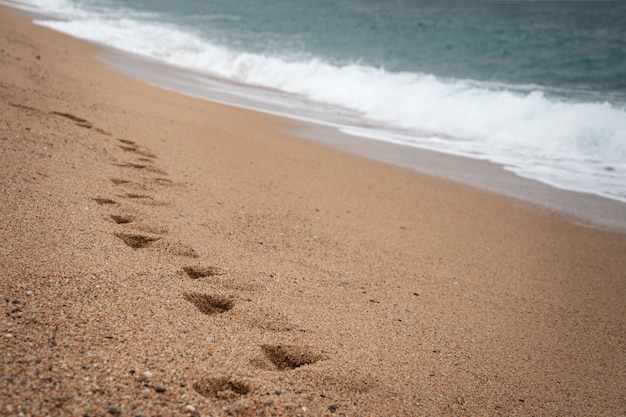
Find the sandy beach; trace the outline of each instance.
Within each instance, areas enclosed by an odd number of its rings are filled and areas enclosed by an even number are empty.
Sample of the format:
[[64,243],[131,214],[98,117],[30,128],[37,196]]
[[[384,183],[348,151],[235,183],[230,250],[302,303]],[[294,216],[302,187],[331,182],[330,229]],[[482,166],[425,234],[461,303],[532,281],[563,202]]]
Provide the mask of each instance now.
[[185,96],[144,84],[115,72],[95,58],[102,49],[35,25],[15,10],[0,6],[0,289],[3,305],[0,374],[0,415],[31,416],[237,416],[613,416],[626,415],[626,234],[602,230],[506,197],[333,150],[284,133],[303,128],[294,122]]

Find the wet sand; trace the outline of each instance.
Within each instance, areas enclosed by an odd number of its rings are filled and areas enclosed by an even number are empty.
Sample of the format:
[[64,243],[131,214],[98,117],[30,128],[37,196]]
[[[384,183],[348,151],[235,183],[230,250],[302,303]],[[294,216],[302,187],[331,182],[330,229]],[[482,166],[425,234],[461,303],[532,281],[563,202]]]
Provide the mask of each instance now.
[[[174,67],[149,59],[117,51],[106,50],[96,57],[116,71],[150,84],[192,96],[220,103],[258,111],[302,122],[287,132],[293,135],[320,143],[330,148],[421,173],[441,178],[529,203],[549,211],[567,216],[571,219],[594,227],[626,233],[626,205],[621,202],[596,195],[561,189],[533,180],[520,177],[498,164],[482,160],[469,158],[343,133],[341,127],[353,126],[354,120],[342,120],[342,116],[332,115],[331,119],[337,118],[334,123],[318,121],[303,108],[285,108],[284,99],[281,94],[262,88],[254,89],[192,71]],[[266,98],[262,99],[254,97],[255,93]]]
[[94,58],[101,49],[31,24],[10,9],[0,7],[0,185],[0,284],[4,313],[1,323],[0,412],[9,415],[390,415],[622,415],[626,410],[626,235],[592,228],[509,198],[339,152],[283,133],[301,128],[294,122],[196,99],[149,86],[116,73]]

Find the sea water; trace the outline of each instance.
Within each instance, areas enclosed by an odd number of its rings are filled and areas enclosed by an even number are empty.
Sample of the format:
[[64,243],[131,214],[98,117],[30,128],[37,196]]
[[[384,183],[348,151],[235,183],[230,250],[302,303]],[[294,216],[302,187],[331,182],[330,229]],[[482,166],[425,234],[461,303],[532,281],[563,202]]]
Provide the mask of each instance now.
[[626,203],[626,1],[357,0],[29,0],[19,0],[20,6],[52,17],[36,23],[82,38],[243,85],[268,88],[285,94],[286,99],[311,110],[311,118],[330,119],[339,114],[348,116],[333,121],[341,131],[355,135],[496,162],[516,173],[563,189],[592,193]]

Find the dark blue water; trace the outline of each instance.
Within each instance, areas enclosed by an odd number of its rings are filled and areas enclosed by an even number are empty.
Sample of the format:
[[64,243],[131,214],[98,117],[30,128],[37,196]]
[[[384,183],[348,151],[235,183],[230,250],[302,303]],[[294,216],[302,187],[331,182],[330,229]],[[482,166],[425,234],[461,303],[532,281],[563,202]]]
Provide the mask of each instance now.
[[536,85],[564,90],[606,94],[623,98],[626,93],[626,1],[445,1],[411,0],[269,0],[260,4],[254,0],[176,1],[98,1],[80,0],[82,4],[104,8],[127,8],[156,14],[161,20],[184,25],[237,50],[275,55],[299,57],[317,57],[336,65],[359,63],[388,70],[428,73],[443,77],[526,85]]

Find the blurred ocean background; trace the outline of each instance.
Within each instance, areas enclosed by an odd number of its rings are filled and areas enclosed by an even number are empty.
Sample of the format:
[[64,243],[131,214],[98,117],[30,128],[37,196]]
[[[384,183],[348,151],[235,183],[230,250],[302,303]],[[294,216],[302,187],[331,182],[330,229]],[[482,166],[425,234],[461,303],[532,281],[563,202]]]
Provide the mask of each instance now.
[[[37,23],[82,38],[228,81],[280,91],[289,99],[311,109],[311,119],[343,114],[336,127],[349,134],[496,162],[517,174],[565,189],[590,193],[626,202],[626,1],[347,0],[22,0],[8,3],[38,13]],[[326,111],[315,113],[322,105]]]

